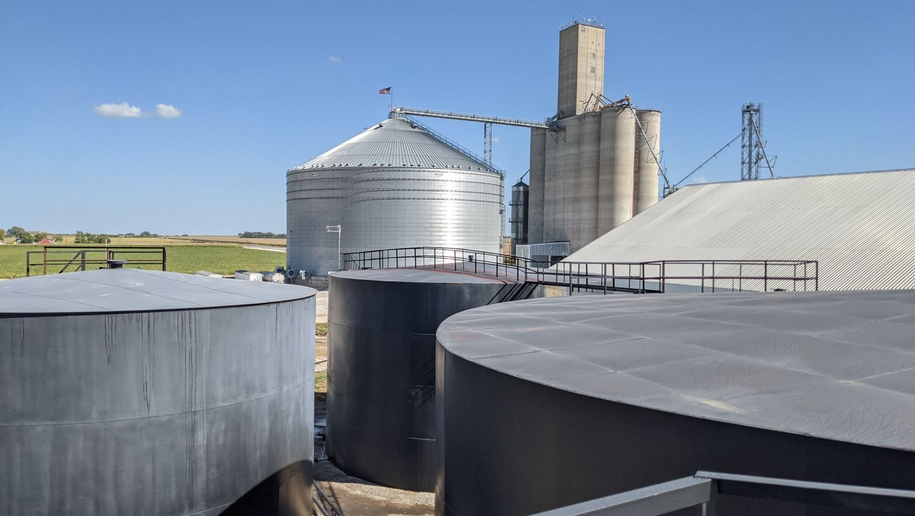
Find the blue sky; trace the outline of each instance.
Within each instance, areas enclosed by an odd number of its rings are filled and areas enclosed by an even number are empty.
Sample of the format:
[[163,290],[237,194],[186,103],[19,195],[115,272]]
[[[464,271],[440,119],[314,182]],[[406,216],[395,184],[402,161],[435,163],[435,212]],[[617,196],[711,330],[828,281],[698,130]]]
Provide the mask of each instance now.
[[[729,1],[579,2],[284,2],[172,1],[140,2],[57,2],[0,0],[0,225],[55,232],[153,232],[175,234],[231,234],[243,231],[285,231],[285,172],[386,117],[389,97],[376,94],[379,88],[393,85],[396,104],[541,120],[555,114],[559,27],[577,16],[602,18],[607,28],[606,96],[617,99],[628,93],[639,106],[663,110],[662,145],[670,177],[679,180],[740,131],[740,104],[763,101],[769,153],[778,155],[776,173],[783,176],[915,167],[915,3],[909,0],[862,2],[739,2]],[[495,163],[508,172],[508,186],[528,169],[529,131],[496,126]],[[424,119],[427,124],[482,154],[482,128],[479,124]],[[700,181],[739,179],[739,147],[733,146],[695,175]],[[137,118],[105,118],[94,107],[126,103],[143,111]],[[174,117],[156,116],[159,104]]]

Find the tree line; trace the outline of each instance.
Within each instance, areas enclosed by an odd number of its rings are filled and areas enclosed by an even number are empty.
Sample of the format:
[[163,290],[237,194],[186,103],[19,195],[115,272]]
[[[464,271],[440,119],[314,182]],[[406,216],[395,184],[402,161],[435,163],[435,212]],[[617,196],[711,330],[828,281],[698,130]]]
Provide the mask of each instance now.
[[261,232],[243,232],[238,234],[238,237],[243,238],[256,238],[269,239],[271,238],[282,239],[286,238],[286,234],[284,233]]
[[0,228],[0,240],[8,237],[14,239],[17,243],[29,244],[41,241],[46,238],[54,240],[58,240],[62,237],[59,235],[52,235],[41,231],[33,233],[29,232],[18,226],[14,226],[6,230]]
[[127,233],[111,235],[103,234],[94,234],[81,231],[77,231],[74,239],[74,243],[81,244],[109,244],[112,237],[125,238],[160,238],[159,234],[144,231],[139,234],[131,233],[133,232]]
[[[36,243],[46,238],[50,239],[56,242],[62,241],[62,236],[59,234],[52,235],[41,231],[33,233],[29,232],[18,226],[14,226],[6,230],[0,228],[0,240],[8,237],[14,239],[17,243],[26,244]],[[116,234],[112,235],[104,234],[95,234],[81,231],[77,231],[74,239],[74,243],[79,244],[106,244],[110,243],[112,237],[141,238],[157,238],[161,235],[147,231],[144,231],[138,234],[132,233]]]

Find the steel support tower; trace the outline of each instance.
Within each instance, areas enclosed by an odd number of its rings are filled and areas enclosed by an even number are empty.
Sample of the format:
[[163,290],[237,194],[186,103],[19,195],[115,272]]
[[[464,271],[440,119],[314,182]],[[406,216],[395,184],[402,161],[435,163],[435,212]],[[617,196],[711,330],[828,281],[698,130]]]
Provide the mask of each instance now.
[[773,167],[765,151],[765,142],[762,138],[762,105],[751,102],[742,106],[741,159],[741,180],[755,180],[759,179],[760,168],[768,168],[770,177],[774,177]]

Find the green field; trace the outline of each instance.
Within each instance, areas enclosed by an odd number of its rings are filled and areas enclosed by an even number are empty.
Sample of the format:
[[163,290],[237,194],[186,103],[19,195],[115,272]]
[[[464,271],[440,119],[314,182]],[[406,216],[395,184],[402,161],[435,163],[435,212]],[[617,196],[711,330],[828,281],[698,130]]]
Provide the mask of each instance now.
[[[282,253],[250,249],[235,245],[166,245],[167,271],[186,273],[194,273],[200,270],[205,270],[221,274],[230,274],[239,269],[258,271],[272,271],[277,266],[285,266],[286,255]],[[23,277],[26,273],[26,251],[41,251],[43,246],[31,245],[2,245],[0,249],[0,279]],[[117,255],[116,258],[130,260],[142,256]],[[41,255],[33,255],[32,259],[33,263],[41,261]],[[141,266],[146,269],[154,269],[157,267]],[[33,268],[33,275],[35,270],[41,272],[41,268]],[[98,268],[97,264],[92,268]]]

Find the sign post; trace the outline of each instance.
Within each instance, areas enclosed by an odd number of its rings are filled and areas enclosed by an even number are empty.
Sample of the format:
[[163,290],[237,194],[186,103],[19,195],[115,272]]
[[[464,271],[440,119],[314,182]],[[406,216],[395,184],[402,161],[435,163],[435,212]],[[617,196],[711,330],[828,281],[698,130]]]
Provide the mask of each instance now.
[[333,226],[326,226],[326,232],[331,233],[338,233],[338,271],[342,269],[342,257],[341,248],[342,226],[340,225]]

